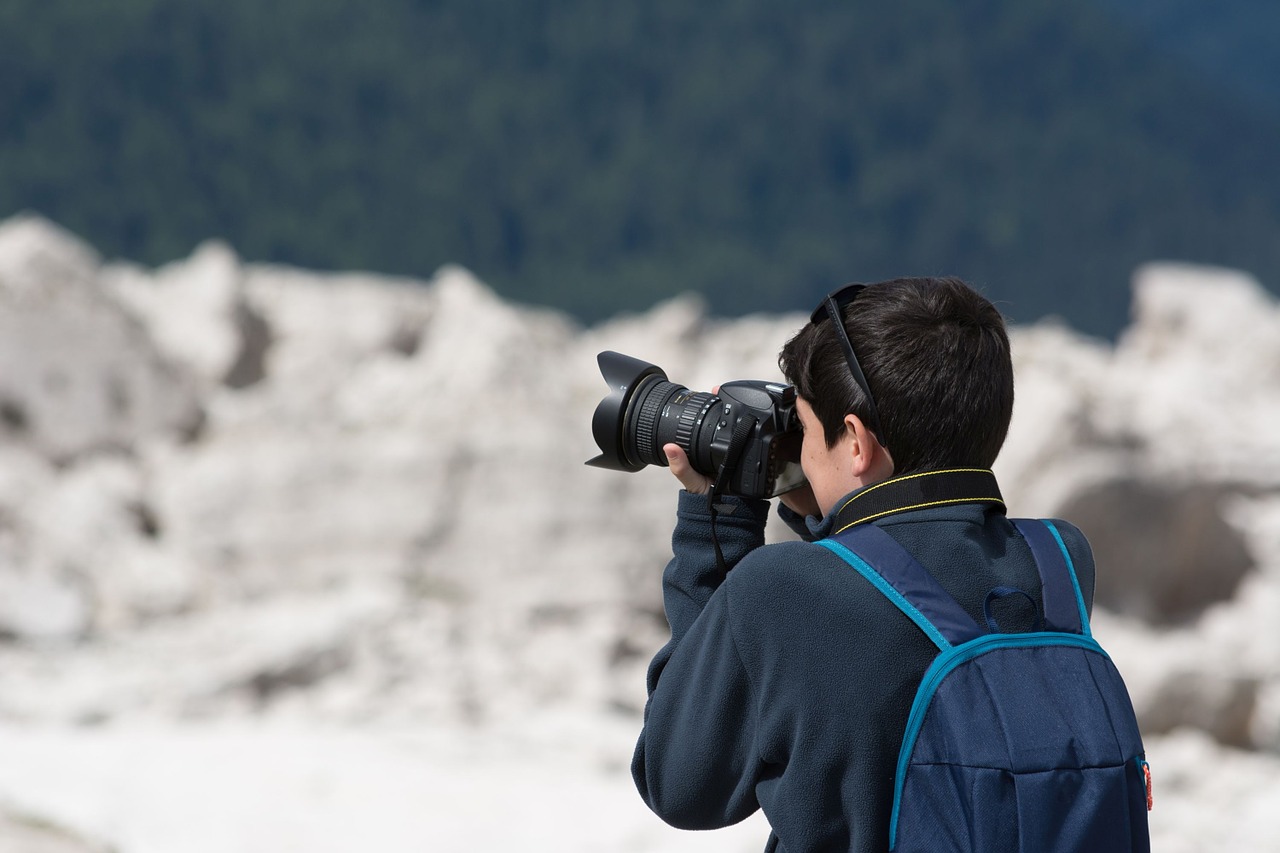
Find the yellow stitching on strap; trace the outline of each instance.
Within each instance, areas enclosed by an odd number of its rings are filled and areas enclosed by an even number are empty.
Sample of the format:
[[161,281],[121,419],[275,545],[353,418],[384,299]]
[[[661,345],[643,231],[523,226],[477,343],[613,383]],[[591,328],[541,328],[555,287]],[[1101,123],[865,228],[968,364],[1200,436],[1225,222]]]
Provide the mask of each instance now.
[[964,498],[941,500],[894,508],[856,520],[833,532],[830,536],[835,536],[854,526],[885,516],[901,512],[938,506],[961,503],[984,502],[1004,504],[1003,500],[997,498],[981,497]]
[[863,496],[877,489],[893,484],[917,478],[949,473],[992,473],[990,469],[961,468],[922,472],[890,479],[860,491],[843,504],[836,512],[841,512],[849,505]]

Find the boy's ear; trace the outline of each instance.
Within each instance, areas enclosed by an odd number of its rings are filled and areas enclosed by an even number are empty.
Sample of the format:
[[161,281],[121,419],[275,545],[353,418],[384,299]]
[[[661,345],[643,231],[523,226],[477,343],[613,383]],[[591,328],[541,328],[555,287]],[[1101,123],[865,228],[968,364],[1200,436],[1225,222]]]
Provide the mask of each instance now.
[[845,415],[844,421],[847,438],[851,439],[850,445],[851,465],[852,473],[858,477],[869,477],[892,476],[893,464],[888,451],[878,440],[875,435],[857,415],[850,413]]

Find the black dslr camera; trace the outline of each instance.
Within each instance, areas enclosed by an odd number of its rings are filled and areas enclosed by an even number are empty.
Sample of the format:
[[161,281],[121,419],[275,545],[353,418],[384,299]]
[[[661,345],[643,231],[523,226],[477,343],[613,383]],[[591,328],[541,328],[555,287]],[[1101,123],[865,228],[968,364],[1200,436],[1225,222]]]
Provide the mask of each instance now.
[[591,431],[602,453],[585,464],[608,469],[635,472],[648,465],[668,465],[662,446],[673,441],[685,451],[694,469],[716,481],[718,492],[766,499],[789,491],[806,481],[799,462],[802,436],[796,408],[794,387],[751,379],[724,383],[716,395],[692,390],[668,381],[665,372],[656,366],[610,350],[598,354],[599,368],[611,392],[596,406]]

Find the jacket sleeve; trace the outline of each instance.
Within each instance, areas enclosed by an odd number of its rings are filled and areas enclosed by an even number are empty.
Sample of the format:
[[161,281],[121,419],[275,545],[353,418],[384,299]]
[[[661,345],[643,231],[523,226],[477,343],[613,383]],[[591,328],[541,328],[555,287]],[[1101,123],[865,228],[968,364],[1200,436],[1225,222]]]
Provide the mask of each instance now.
[[[664,573],[664,601],[672,637],[650,663],[644,725],[635,750],[631,771],[638,789],[648,806],[670,825],[686,829],[712,829],[743,821],[759,807],[754,794],[759,768],[755,739],[758,721],[751,684],[733,640],[729,599],[710,538],[710,517],[706,498],[681,492],[671,559]],[[763,542],[768,502],[726,498],[716,520],[716,531],[727,566],[731,567]]]

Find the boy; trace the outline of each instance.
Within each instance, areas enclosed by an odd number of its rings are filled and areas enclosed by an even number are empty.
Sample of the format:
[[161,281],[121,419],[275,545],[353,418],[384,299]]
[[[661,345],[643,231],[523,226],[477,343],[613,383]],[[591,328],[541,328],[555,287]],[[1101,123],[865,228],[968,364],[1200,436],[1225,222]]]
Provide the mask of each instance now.
[[[806,541],[763,545],[768,502],[725,496],[715,525],[729,574],[717,569],[706,496],[712,482],[694,470],[677,444],[663,449],[681,485],[672,560],[664,573],[664,598],[672,639],[653,659],[648,674],[649,699],[631,770],[645,802],[669,824],[688,829],[724,828],[763,808],[773,830],[765,851],[887,851],[897,758],[917,687],[939,650],[918,627],[838,555],[810,543],[856,524],[874,524],[890,534],[981,626],[993,588],[1026,590],[995,603],[1001,631],[1030,631],[1043,611],[1040,579],[1027,543],[1007,518],[990,468],[1006,436],[1013,404],[1013,373],[1004,321],[992,304],[958,279],[911,278],[845,288],[828,297],[779,355],[781,370],[797,391],[806,485],[783,497],[779,513]],[[1095,572],[1088,544],[1075,526],[1055,521],[1078,574],[1081,599],[1091,608]]]

